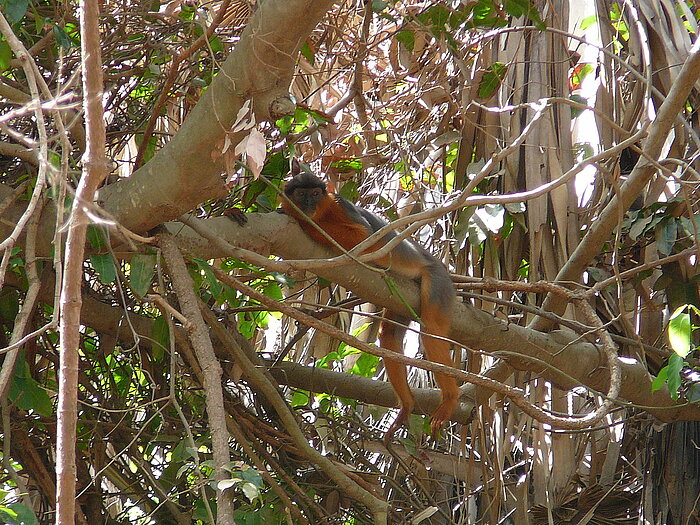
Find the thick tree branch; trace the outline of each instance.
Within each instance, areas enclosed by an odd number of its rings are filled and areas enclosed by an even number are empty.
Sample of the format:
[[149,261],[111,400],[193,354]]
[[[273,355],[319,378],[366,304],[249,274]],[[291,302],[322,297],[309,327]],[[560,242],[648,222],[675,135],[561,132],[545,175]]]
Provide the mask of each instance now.
[[[223,140],[244,102],[252,98],[255,117],[259,121],[270,119],[271,107],[288,106],[293,112],[293,106],[287,97],[297,55],[302,43],[333,3],[333,0],[271,0],[260,4],[237,45],[176,135],[145,165],[129,177],[101,190],[100,197],[106,210],[129,230],[143,232],[165,221],[175,219],[207,199],[222,197],[226,192],[222,175],[225,171],[223,159],[211,154],[223,146]],[[242,132],[231,138],[233,148],[246,134]]]
[[[351,374],[284,361],[277,364],[270,369],[272,376],[281,384],[319,393],[323,392],[360,401],[369,404],[386,407],[395,407],[398,403],[395,392],[389,383]],[[412,389],[416,401],[413,413],[428,415],[432,414],[441,401],[440,389]],[[474,406],[472,402],[461,399],[451,418],[452,421],[464,424],[468,423]]]
[[[508,361],[515,368],[533,371],[566,390],[581,384],[601,392],[607,391],[609,379],[605,356],[596,346],[578,338],[572,332],[558,331],[545,333],[508,323],[467,304],[459,304],[455,310],[451,335],[454,340],[469,349],[489,352]],[[263,254],[273,253],[288,259],[319,258],[330,257],[328,251],[308,238],[292,220],[282,214],[250,214],[246,225],[240,227],[227,217],[210,219],[206,224],[231,244]],[[700,408],[680,405],[672,400],[665,389],[651,393],[651,377],[642,363],[628,358],[620,359],[622,372],[621,399],[643,407],[662,421],[700,420]],[[393,296],[378,273],[354,265],[316,271],[319,275],[344,286],[368,301],[408,315],[408,310],[399,298]],[[205,258],[221,256],[212,245],[181,224],[173,223],[168,228],[178,233],[178,242],[189,251]],[[394,276],[395,281],[402,291],[403,298],[414,308],[419,307],[419,291],[414,282]]]

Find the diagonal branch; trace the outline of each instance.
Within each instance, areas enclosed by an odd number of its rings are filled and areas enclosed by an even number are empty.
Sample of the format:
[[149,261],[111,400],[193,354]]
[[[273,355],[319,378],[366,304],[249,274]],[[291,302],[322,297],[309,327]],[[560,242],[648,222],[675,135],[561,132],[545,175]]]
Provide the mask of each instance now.
[[[626,211],[641,193],[656,171],[656,165],[646,162],[643,155],[619,191],[613,197],[594,222],[567,262],[561,269],[556,277],[556,281],[578,281],[582,273],[593,258],[600,253],[601,247],[609,238],[618,223],[618,214],[620,210]],[[655,119],[648,128],[648,135],[643,144],[645,155],[656,159],[660,157],[664,143],[677,117],[683,110],[689,95],[700,75],[700,38],[693,45],[690,53],[663,103],[660,107]],[[559,314],[563,312],[565,305],[559,297],[551,295],[544,300],[543,309]],[[551,322],[538,318],[532,324],[533,328],[542,329],[551,326]]]
[[[183,257],[170,236],[163,235],[159,237],[161,247],[182,312],[191,323],[190,338],[203,374],[207,411],[211,429],[215,479],[220,482],[229,478],[227,467],[230,461],[228,435],[224,405],[224,399],[221,381],[222,370],[214,352],[213,346],[194,291],[194,284],[187,270]],[[232,501],[229,492],[225,491],[221,485],[216,486],[217,501],[217,523],[224,525],[234,525]]]
[[[333,0],[269,0],[260,4],[233,51],[223,64],[221,69],[173,138],[147,163],[129,177],[102,189],[99,194],[106,210],[129,230],[143,232],[168,220],[173,220],[208,199],[223,197],[227,193],[222,175],[227,171],[220,155],[211,155],[223,146],[223,139],[246,100],[251,99],[256,121],[283,116],[276,111],[295,111],[288,94],[298,52],[303,42],[332,4]],[[246,131],[230,135],[232,149],[245,136]]]

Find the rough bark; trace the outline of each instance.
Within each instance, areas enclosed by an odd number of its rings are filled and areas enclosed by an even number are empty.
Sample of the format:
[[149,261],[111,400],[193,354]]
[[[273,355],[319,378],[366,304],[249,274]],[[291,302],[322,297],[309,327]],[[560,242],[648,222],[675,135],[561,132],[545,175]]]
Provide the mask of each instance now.
[[[125,227],[133,231],[144,232],[166,221],[175,219],[204,201],[225,196],[227,192],[224,182],[225,167],[220,153],[225,135],[246,100],[251,99],[257,122],[271,118],[271,107],[285,107],[293,112],[295,107],[287,97],[298,51],[303,42],[332,4],[333,0],[271,0],[260,4],[238,43],[207,90],[172,139],[146,164],[129,177],[100,190],[100,198],[107,212]],[[246,133],[239,133],[230,137],[232,150]]]

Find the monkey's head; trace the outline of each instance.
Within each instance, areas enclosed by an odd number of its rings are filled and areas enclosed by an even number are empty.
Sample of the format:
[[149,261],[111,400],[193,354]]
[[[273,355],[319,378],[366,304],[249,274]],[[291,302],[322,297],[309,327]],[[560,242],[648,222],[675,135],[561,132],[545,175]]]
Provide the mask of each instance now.
[[285,184],[284,191],[285,196],[291,200],[296,206],[308,216],[312,216],[318,205],[327,195],[327,188],[325,183],[315,175],[309,172],[302,172],[295,175]]

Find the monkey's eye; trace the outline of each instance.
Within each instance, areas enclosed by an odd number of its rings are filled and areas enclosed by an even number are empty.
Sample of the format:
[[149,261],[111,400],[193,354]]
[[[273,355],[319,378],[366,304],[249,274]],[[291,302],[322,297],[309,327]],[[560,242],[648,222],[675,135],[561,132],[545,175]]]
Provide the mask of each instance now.
[[312,194],[314,197],[318,197],[321,196],[322,192],[320,188],[316,188],[312,190]]

